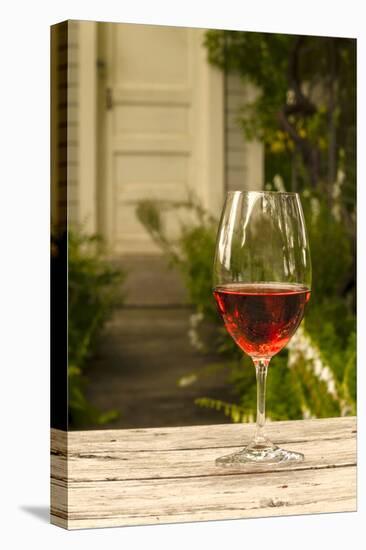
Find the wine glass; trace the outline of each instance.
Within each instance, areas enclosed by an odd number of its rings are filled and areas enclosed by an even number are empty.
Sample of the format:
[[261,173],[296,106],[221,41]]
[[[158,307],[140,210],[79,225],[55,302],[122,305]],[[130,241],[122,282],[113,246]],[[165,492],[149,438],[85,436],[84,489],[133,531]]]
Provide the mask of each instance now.
[[256,369],[257,391],[257,414],[255,434],[247,446],[239,452],[218,458],[216,465],[238,465],[242,463],[271,464],[304,460],[303,454],[283,449],[272,443],[264,434],[265,414],[265,391],[268,366],[272,357],[288,343],[300,324],[311,292],[311,263],[309,246],[299,194],[265,191],[231,191],[227,193],[218,231],[213,273],[213,294],[227,330],[236,343],[252,360]]

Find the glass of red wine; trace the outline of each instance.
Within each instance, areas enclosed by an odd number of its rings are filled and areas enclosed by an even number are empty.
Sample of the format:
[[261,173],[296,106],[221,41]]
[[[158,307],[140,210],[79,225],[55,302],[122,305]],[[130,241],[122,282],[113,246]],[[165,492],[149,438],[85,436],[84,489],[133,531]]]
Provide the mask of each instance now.
[[290,193],[259,191],[231,191],[227,195],[218,230],[213,275],[213,292],[218,308],[228,332],[244,353],[251,357],[256,370],[257,388],[257,417],[255,434],[246,447],[238,452],[216,459],[216,465],[236,465],[252,463],[274,464],[305,459],[303,454],[283,449],[272,443],[264,434],[265,414],[265,391],[268,366],[272,357],[287,344],[301,323],[311,290],[311,263],[309,245],[300,198],[297,193]]

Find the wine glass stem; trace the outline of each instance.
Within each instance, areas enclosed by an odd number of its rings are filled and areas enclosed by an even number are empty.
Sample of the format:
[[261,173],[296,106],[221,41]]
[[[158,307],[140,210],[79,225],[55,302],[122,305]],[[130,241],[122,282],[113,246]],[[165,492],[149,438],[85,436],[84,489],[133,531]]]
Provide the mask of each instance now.
[[265,404],[266,382],[269,360],[267,359],[253,359],[254,364],[256,369],[257,391],[257,407],[256,430],[254,438],[255,443],[259,444],[265,442],[266,438],[264,434],[265,416]]

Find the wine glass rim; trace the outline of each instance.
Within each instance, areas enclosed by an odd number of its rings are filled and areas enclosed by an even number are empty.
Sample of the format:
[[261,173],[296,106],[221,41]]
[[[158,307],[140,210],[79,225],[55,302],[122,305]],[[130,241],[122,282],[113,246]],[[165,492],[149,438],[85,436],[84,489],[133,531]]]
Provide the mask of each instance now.
[[277,191],[257,190],[231,190],[226,192],[229,195],[238,193],[243,194],[250,194],[267,195],[288,196],[298,196],[300,195],[296,192],[287,192]]

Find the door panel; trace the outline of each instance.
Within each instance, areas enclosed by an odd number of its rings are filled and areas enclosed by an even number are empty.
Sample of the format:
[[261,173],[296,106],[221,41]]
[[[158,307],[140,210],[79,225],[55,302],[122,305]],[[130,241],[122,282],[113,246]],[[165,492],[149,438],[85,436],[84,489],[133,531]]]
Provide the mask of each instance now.
[[[100,108],[104,109],[104,127],[105,145],[101,148],[103,172],[102,185],[103,231],[114,253],[155,253],[159,250],[135,215],[136,206],[140,200],[148,199],[185,201],[188,189],[193,190],[203,203],[209,195],[205,179],[202,175],[204,165],[200,148],[207,138],[204,128],[198,126],[204,115],[205,94],[202,85],[208,82],[202,80],[201,61],[208,65],[201,55],[203,31],[199,29],[110,23],[101,25],[99,56],[105,69],[101,88],[108,100],[100,103]],[[176,236],[179,229],[179,220],[190,214],[175,210],[163,217],[172,237]]]

